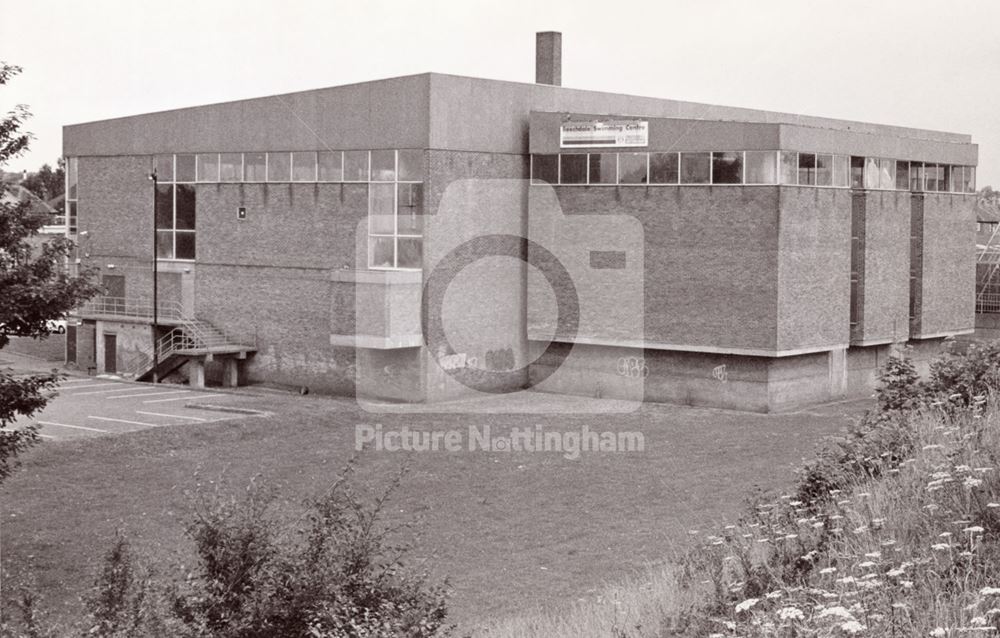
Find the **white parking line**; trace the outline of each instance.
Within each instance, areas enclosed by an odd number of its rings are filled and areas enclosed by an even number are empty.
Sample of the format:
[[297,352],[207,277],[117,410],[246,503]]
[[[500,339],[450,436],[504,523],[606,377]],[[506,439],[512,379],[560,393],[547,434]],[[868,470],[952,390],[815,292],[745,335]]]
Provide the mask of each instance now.
[[160,427],[160,424],[149,423],[145,422],[132,421],[128,420],[113,418],[97,416],[88,416],[87,418],[105,421],[122,423],[131,424],[149,427]]
[[[110,390],[89,391],[85,392],[78,392],[66,395],[69,396],[78,396],[100,394],[105,394],[115,392],[120,392],[125,391],[124,384],[114,384],[120,386]],[[138,390],[145,389],[137,387],[134,389]]]
[[164,392],[150,392],[138,394],[130,394],[105,397],[108,399],[114,399],[133,398],[140,397],[164,395],[171,394],[180,394],[182,393],[187,394],[192,391],[166,391]]
[[60,382],[62,384],[86,383],[95,381],[94,379],[88,378],[82,378],[78,379],[67,379]]
[[149,400],[143,401],[143,403],[156,403],[173,401],[182,400],[191,400],[224,396],[225,395],[219,394],[207,394],[194,397],[177,397],[165,399],[161,399]]
[[199,417],[181,415],[160,413],[151,412],[136,410],[136,413],[145,415],[166,417],[169,418],[176,418],[187,419],[202,422],[209,420],[207,419]]
[[74,391],[86,388],[107,387],[113,385],[118,386],[118,384],[114,384],[106,382],[102,383],[93,384],[85,385],[78,385],[66,388],[65,389],[69,391]]
[[38,421],[36,422],[42,425],[46,425],[62,427],[67,428],[84,430],[97,432],[102,433],[108,433],[108,431],[100,429],[87,427],[83,426],[66,424],[53,422],[43,421]]

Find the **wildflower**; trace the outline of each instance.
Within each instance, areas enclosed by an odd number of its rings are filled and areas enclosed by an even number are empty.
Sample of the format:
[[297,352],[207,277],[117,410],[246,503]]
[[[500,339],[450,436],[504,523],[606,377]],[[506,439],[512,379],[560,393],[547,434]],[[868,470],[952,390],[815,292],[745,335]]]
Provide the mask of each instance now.
[[847,577],[838,578],[836,582],[842,584],[848,584],[853,583],[857,580],[855,578],[851,576],[847,576]]
[[913,581],[906,580],[902,580],[901,579],[900,584],[905,589],[909,589],[913,587]]
[[947,531],[940,533],[939,536],[940,537],[946,538],[952,536],[952,533]]
[[804,619],[804,615],[802,611],[795,607],[784,607],[778,611],[779,618],[783,620],[800,620]]
[[854,617],[847,609],[842,606],[835,606],[824,609],[818,613],[819,618],[835,616],[847,619],[853,619]]
[[1000,595],[1000,588],[996,587],[985,587],[979,591],[981,596]]
[[881,557],[881,553],[880,551],[876,551],[874,552],[866,553],[865,556],[867,558],[873,558],[871,559],[879,558]]
[[1000,508],[1000,503],[992,502],[988,503],[987,503],[986,507],[991,508]]
[[820,575],[821,574],[829,574],[833,573],[837,571],[837,567],[827,567],[819,570]]
[[947,634],[946,629],[938,627],[931,631],[929,635],[933,638],[944,638]]
[[812,527],[818,529],[823,527],[824,525],[825,524],[821,521],[817,521],[817,522],[812,523]]
[[773,592],[766,593],[765,598],[770,599],[775,599],[780,598],[783,594],[783,592],[779,591],[773,591]]
[[871,561],[864,561],[857,566],[862,569],[866,568],[870,568],[876,566],[876,563],[875,563]]
[[980,616],[976,616],[971,619],[969,624],[974,627],[981,627],[985,626],[987,621],[985,617]]
[[902,576],[905,572],[905,568],[896,568],[887,572],[887,576],[895,577]]
[[864,625],[855,620],[851,620],[841,624],[841,630],[848,634],[854,635],[859,633],[865,629]]
[[754,606],[758,601],[760,599],[754,598],[750,598],[738,603],[735,607],[735,611],[738,613],[748,610]]
[[983,484],[983,480],[971,477],[967,477],[963,482],[963,486],[968,489],[969,489],[981,486]]
[[983,527],[976,525],[978,526],[971,526],[962,530],[965,532],[972,534],[982,533],[985,529]]
[[929,444],[931,445],[926,445],[922,447],[922,450],[926,451],[930,450],[939,449],[943,447],[939,444]]
[[949,544],[945,543],[939,543],[931,545],[931,548],[936,551],[941,551],[949,549],[951,547]]

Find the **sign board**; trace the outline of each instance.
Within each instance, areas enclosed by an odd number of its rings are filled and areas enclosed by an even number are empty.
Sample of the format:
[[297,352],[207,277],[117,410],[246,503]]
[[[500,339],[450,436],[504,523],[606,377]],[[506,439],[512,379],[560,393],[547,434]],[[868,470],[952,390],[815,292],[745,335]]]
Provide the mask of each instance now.
[[610,120],[608,121],[590,121],[562,122],[560,130],[560,144],[561,148],[576,147],[643,147],[648,146],[648,121],[634,120]]

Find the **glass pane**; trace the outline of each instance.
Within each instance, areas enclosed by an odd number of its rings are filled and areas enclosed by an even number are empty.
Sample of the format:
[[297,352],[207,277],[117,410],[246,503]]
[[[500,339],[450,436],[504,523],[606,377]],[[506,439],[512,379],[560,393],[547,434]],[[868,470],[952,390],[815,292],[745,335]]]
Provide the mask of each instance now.
[[[154,158],[154,168],[159,182],[173,182],[173,155],[159,155]],[[73,185],[71,181],[71,186]]]
[[413,234],[418,235],[422,233],[422,184],[414,183],[402,183],[397,185],[397,228],[399,234]]
[[343,181],[343,154],[339,151],[327,151],[318,153],[318,181],[337,182]]
[[816,185],[816,155],[809,153],[798,153],[798,185]]
[[371,152],[371,181],[394,181],[396,172],[395,169],[395,151],[389,150],[375,150]]
[[195,226],[196,206],[196,200],[195,187],[190,185],[176,185],[176,229],[194,230]]
[[175,155],[175,181],[180,182],[194,182],[196,175],[196,158],[194,154]]
[[293,181],[316,181],[316,175],[317,161],[315,152],[292,152]]
[[746,169],[746,184],[777,184],[777,156],[776,152],[770,151],[747,151],[745,155]]
[[781,152],[780,157],[780,184],[794,185],[797,184],[798,168],[798,154],[794,152]]
[[712,182],[718,184],[741,184],[743,180],[742,172],[743,164],[742,152],[714,152],[712,155]]
[[939,191],[946,192],[950,191],[951,181],[951,166],[947,165],[940,165],[939,186]]
[[650,153],[650,183],[661,184],[675,184],[678,182],[679,170],[679,161],[677,153]]
[[375,268],[391,268],[395,267],[394,260],[394,237],[369,237],[369,266]]
[[418,238],[398,238],[398,245],[399,252],[398,257],[398,262],[397,266],[400,268],[422,268],[422,239]]
[[68,199],[77,199],[78,174],[78,157],[70,157],[68,160],[67,172],[68,188]]
[[911,162],[910,169],[910,190],[916,192],[923,191],[924,187],[924,167],[922,162]]
[[534,155],[532,158],[532,181],[536,183],[541,183],[558,184],[558,169],[559,155]]
[[237,182],[242,181],[242,154],[238,153],[227,153],[220,156],[220,180],[226,182]]
[[368,151],[344,151],[344,181],[368,181]]
[[834,155],[834,185],[838,187],[850,187],[851,183],[850,177],[851,173],[850,168],[850,161],[848,156],[840,155]]
[[175,234],[176,240],[176,250],[175,259],[195,259],[195,232],[178,232]]
[[157,257],[161,259],[174,259],[173,240],[173,231],[157,231]]
[[890,190],[895,188],[896,179],[895,178],[895,161],[890,159],[883,158],[879,160],[880,173],[879,188]]
[[964,167],[960,166],[952,166],[951,171],[951,180],[950,191],[957,193],[964,191]]
[[647,153],[621,153],[618,157],[619,183],[626,184],[642,184],[647,183],[647,161],[648,157]]
[[423,161],[423,152],[420,150],[398,150],[398,181],[422,181],[424,178]]
[[858,156],[851,156],[851,188],[862,189],[865,187],[865,158]]
[[369,189],[370,205],[370,232],[376,234],[391,234],[395,233],[394,218],[395,213],[394,204],[395,184],[372,184]]
[[615,184],[617,181],[617,154],[613,153],[597,153],[589,155],[589,184]]
[[864,188],[869,189],[878,189],[880,184],[879,169],[879,163],[877,158],[865,157],[864,182]]
[[710,182],[711,162],[711,153],[680,153],[680,182],[686,184],[706,184]]
[[937,186],[936,182],[937,178],[937,165],[930,163],[924,163],[924,191],[937,191]]
[[587,184],[587,154],[564,154],[560,156],[560,184]]
[[266,181],[266,161],[264,153],[246,153],[244,156],[244,179],[248,182],[262,182]]
[[197,181],[202,182],[215,182],[219,181],[219,158],[217,153],[209,154],[197,154]]
[[274,182],[285,182],[290,181],[290,153],[286,152],[272,153],[267,153],[267,181]]
[[833,186],[833,156],[829,154],[816,154],[816,185],[821,186]]
[[896,184],[895,188],[898,190],[909,190],[909,162],[905,161],[896,161]]
[[66,201],[67,221],[67,225],[70,233],[75,233],[77,228],[77,201]]
[[972,166],[966,166],[964,172],[965,186],[966,184],[965,192],[972,193],[976,192],[976,167]]
[[156,228],[161,229],[169,229],[173,228],[173,192],[174,186],[170,184],[158,185],[155,203],[156,209],[155,214]]

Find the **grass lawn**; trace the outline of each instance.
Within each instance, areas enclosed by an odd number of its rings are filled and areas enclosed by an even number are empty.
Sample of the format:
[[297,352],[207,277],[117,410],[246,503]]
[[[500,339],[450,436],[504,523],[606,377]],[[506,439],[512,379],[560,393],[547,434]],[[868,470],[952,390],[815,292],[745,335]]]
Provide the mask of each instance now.
[[490,618],[519,615],[540,606],[557,609],[568,602],[598,595],[606,584],[628,577],[649,563],[662,560],[686,542],[687,530],[735,518],[750,486],[779,487],[789,482],[792,470],[822,436],[836,432],[866,407],[866,402],[833,405],[796,414],[761,415],[650,404],[631,414],[562,416],[434,414],[376,415],[361,411],[353,401],[318,397],[247,397],[246,406],[271,410],[275,416],[149,430],[120,436],[44,444],[26,454],[22,468],[0,488],[2,508],[2,566],[11,573],[30,568],[50,606],[75,612],[79,593],[92,581],[96,562],[108,548],[115,528],[124,528],[164,571],[171,572],[189,559],[182,528],[189,511],[188,492],[200,481],[224,478],[236,490],[256,473],[281,489],[281,499],[293,504],[325,490],[353,451],[355,425],[381,423],[384,428],[440,429],[490,425],[495,435],[541,423],[567,432],[586,424],[591,430],[642,431],[646,450],[629,454],[595,453],[570,461],[555,453],[471,452],[367,452],[359,466],[358,480],[361,485],[381,485],[407,460],[410,470],[388,514],[403,521],[418,517],[419,545],[408,562],[425,566],[437,577],[449,577],[454,590],[451,613],[466,629]]

